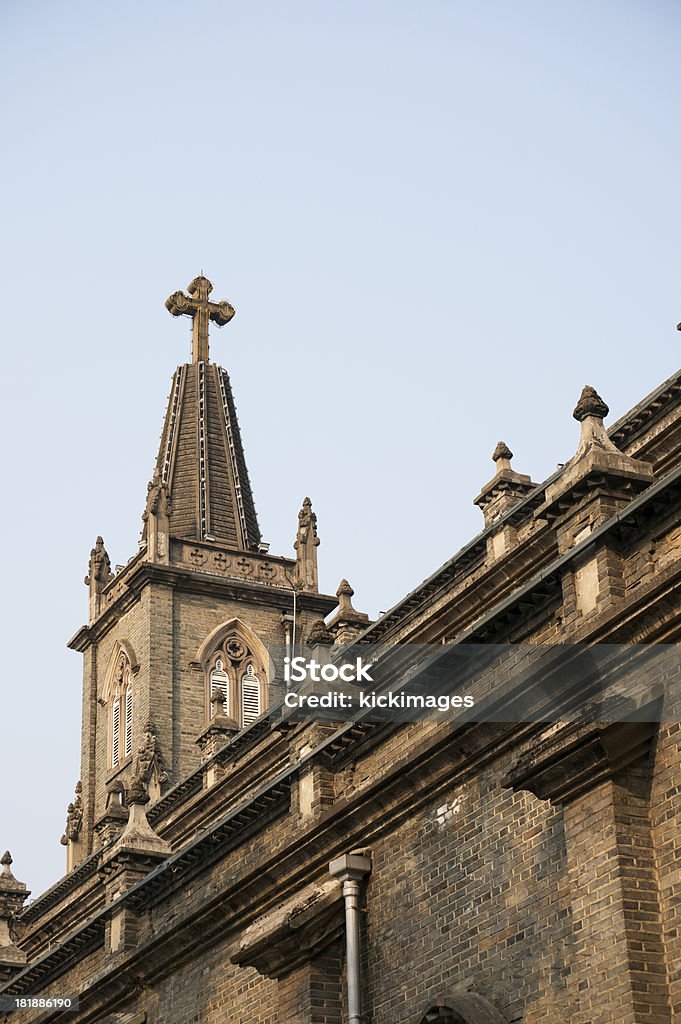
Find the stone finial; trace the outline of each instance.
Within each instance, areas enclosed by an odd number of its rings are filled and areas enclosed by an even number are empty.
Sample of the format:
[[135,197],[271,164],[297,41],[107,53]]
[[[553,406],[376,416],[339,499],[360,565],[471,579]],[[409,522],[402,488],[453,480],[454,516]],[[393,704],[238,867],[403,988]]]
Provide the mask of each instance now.
[[513,457],[513,453],[504,441],[499,441],[496,446],[493,453],[492,458],[496,465],[497,473],[507,470],[511,470],[511,460]]
[[224,747],[240,729],[235,719],[226,714],[224,709],[225,695],[221,690],[216,689],[211,696],[210,700],[212,712],[211,718],[208,724],[199,735],[196,742],[200,749],[203,760],[207,760]]
[[135,768],[135,775],[143,779],[145,783],[149,784],[154,776],[159,785],[168,781],[168,776],[156,732],[156,727],[152,719],[147,719],[144,728],[144,739],[138,750]]
[[370,623],[369,617],[364,613],[359,612],[353,607],[352,600],[354,590],[346,579],[342,579],[336,592],[338,599],[338,609],[329,622],[326,628],[333,638],[336,644],[349,642],[365,629]]
[[0,986],[25,966],[27,959],[25,954],[15,943],[10,928],[12,919],[21,909],[25,900],[30,894],[24,883],[17,880],[11,872],[12,856],[6,851],[0,859],[2,867],[0,874]]
[[143,806],[150,802],[145,781],[138,775],[136,774],[127,790],[126,797],[128,806],[139,805]]
[[91,549],[88,573],[84,579],[84,583],[89,586],[96,584],[106,585],[112,577],[110,559],[104,545],[103,538],[99,535],[96,539],[95,547]]
[[510,461],[513,457],[513,453],[504,441],[499,441],[496,446],[492,456],[493,461],[496,463],[502,460]]
[[297,536],[293,546],[296,552],[296,579],[301,590],[312,592],[318,592],[317,548],[320,543],[317,531],[317,516],[312,510],[312,505],[310,497],[305,497],[298,515]]
[[[82,785],[79,779],[75,787],[75,798],[73,802],[68,805],[65,831],[60,841],[62,845],[66,846],[79,840],[83,817],[82,796]],[[67,870],[71,870],[70,869],[67,863]]]
[[333,637],[329,631],[323,619],[318,619],[312,625],[307,640],[307,646],[312,647],[320,645],[333,645]]
[[576,452],[575,459],[580,459],[589,451],[595,449],[619,455],[621,454],[608,436],[602,420],[609,413],[609,408],[593,387],[587,385],[583,388],[578,402],[573,412],[573,416],[581,425],[580,441]]
[[91,549],[88,572],[84,579],[84,583],[89,587],[89,611],[90,621],[94,620],[99,613],[101,604],[101,595],[107,585],[113,578],[110,559],[104,545],[103,538],[99,535],[96,540],[95,547]]
[[108,855],[107,862],[123,852],[139,855],[141,857],[166,857],[170,852],[170,845],[156,834],[148,822],[145,807],[149,800],[146,784],[140,776],[135,776],[129,786],[126,795],[129,812],[128,821],[119,838]]
[[159,469],[156,467],[147,488],[147,496],[145,509],[142,518],[144,524],[142,534],[142,542],[146,544],[147,558],[151,561],[167,564],[169,559],[169,518],[172,510],[167,487],[162,481]]
[[589,417],[595,417],[602,420],[609,414],[609,408],[593,387],[587,385],[583,388],[578,402],[573,412],[573,417],[580,422]]
[[[583,389],[573,413],[574,418],[580,422],[580,439],[576,452],[555,480],[546,487],[544,504],[534,514],[555,521],[573,515],[575,509],[592,505],[590,528],[598,525],[612,515],[614,506],[623,507],[635,493],[649,485],[653,479],[652,467],[647,463],[631,457],[620,451],[608,435],[602,419],[610,412],[608,406],[593,387],[587,385]],[[565,549],[573,541],[569,529],[560,541]],[[605,503],[601,496],[607,490],[610,494]],[[598,480],[598,493],[590,484]]]
[[9,909],[9,913],[16,913],[21,907],[24,901],[30,894],[25,884],[16,879],[11,870],[12,858],[9,851],[5,851],[0,860],[2,867],[0,874],[0,918],[4,910]]
[[475,498],[474,503],[482,509],[486,527],[491,526],[536,486],[528,475],[517,473],[512,467],[513,452],[504,441],[498,441],[492,456],[496,469],[495,476],[484,486],[480,494]]
[[341,614],[355,611],[352,604],[352,598],[354,595],[354,590],[346,579],[342,579],[336,592],[339,602],[339,610]]
[[30,894],[25,884],[16,879],[11,870],[12,858],[9,851],[5,851],[0,861],[2,865],[2,872],[0,872],[0,918],[4,912],[15,913],[21,908],[24,901]]

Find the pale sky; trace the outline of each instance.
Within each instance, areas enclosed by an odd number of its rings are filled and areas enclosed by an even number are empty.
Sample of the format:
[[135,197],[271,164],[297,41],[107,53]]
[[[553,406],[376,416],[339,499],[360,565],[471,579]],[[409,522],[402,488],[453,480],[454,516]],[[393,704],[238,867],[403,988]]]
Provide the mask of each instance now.
[[395,603],[483,527],[472,500],[494,471],[490,453],[501,438],[513,448],[515,468],[541,481],[574,452],[579,428],[570,415],[584,383],[593,384],[611,406],[611,423],[678,368],[681,310],[679,67],[681,8],[675,2],[483,0],[244,2],[54,3],[6,0],[0,5],[0,85],[3,96],[2,282],[5,344],[2,404],[3,674],[0,719],[0,849],[11,848],[15,874],[38,895],[65,870],[59,838],[80,769],[81,664],[64,643],[87,618],[85,575],[90,547],[101,532],[114,564],[134,555],[172,371],[189,357],[189,323],[170,318],[163,301],[202,270],[238,312],[232,323],[212,336],[211,356],[230,370],[261,528],[274,553],[291,555],[300,500],[309,493],[319,516],[321,588],[333,593],[343,575],[355,586],[355,606],[373,616]]

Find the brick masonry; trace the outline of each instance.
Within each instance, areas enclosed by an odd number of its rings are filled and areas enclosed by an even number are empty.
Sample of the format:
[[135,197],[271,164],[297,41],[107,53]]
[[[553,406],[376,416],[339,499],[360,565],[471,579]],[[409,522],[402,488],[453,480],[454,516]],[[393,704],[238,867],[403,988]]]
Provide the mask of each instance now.
[[[83,820],[78,865],[59,884],[12,919],[12,932],[29,963],[11,974],[4,992],[82,995],[74,1022],[333,1024],[347,1019],[347,972],[341,903],[312,899],[300,909],[301,893],[329,882],[329,860],[356,849],[367,850],[373,867],[362,896],[362,995],[365,1022],[508,1024],[672,1024],[681,1018],[680,728],[674,721],[625,739],[607,724],[571,733],[559,723],[373,726],[363,729],[310,722],[282,725],[276,715],[265,716],[257,728],[228,737],[204,760],[195,740],[207,722],[206,678],[196,653],[217,628],[236,619],[264,643],[282,643],[291,590],[264,582],[207,573],[186,563],[171,542],[166,560],[134,559],[100,599],[100,611],[72,642],[83,654]],[[579,456],[571,461],[568,497],[549,481],[489,507],[485,533],[360,639],[428,641],[466,637],[484,642],[671,643],[681,631],[680,546],[681,374],[618,422],[609,434],[621,454],[652,465],[653,477],[627,490],[621,455],[580,472]],[[112,902],[102,867],[113,846],[99,846],[93,827],[106,808],[109,708],[101,701],[109,667],[123,640],[135,652],[135,751],[147,716],[153,719],[169,778],[146,811],[153,830],[171,845],[172,854],[154,870],[133,850],[124,878],[140,877]],[[301,636],[336,602],[308,591],[299,598]],[[273,938],[236,955],[246,931],[263,926]],[[135,758],[113,773],[130,789]],[[290,572],[290,560],[271,559],[277,570]],[[13,1024],[35,1019],[17,1012]]]

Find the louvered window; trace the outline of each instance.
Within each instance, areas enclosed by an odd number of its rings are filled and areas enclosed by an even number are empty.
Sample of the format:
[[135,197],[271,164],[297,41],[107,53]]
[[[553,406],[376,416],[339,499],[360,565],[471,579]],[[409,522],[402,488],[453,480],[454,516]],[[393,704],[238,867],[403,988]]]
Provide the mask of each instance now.
[[241,700],[242,726],[245,728],[261,715],[261,686],[259,678],[254,673],[253,666],[249,664],[246,672],[242,678],[241,683]]
[[132,753],[132,738],[133,716],[133,697],[131,685],[129,681],[125,693],[125,747],[124,756],[127,757]]
[[219,692],[223,698],[223,712],[228,718],[230,714],[229,693],[229,677],[224,668],[223,660],[218,658],[212,671],[210,677],[211,718],[214,714],[215,705],[211,701]]
[[112,767],[117,766],[119,762],[120,746],[120,701],[118,696],[116,696],[113,703],[112,714]]

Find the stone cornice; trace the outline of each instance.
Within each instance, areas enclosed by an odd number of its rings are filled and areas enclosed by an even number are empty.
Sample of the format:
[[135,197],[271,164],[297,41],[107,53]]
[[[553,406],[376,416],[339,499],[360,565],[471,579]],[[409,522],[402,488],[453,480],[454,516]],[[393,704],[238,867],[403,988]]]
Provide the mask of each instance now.
[[548,729],[543,739],[523,755],[502,781],[505,786],[515,791],[526,790],[543,800],[549,800],[554,804],[562,804],[575,799],[588,790],[614,777],[628,766],[648,756],[657,727],[656,722],[633,722],[556,724]]
[[[275,607],[287,612],[291,607],[292,589],[277,587],[255,581],[241,580],[173,565],[165,565],[143,561],[136,565],[133,571],[127,576],[126,585],[119,596],[93,623],[81,627],[66,645],[71,649],[83,652],[94,642],[98,642],[139,598],[145,588],[151,583],[179,589],[185,592],[215,596],[219,595],[225,599]],[[309,610],[324,618],[339,604],[335,596],[304,592],[297,596],[298,607],[302,610]]]

